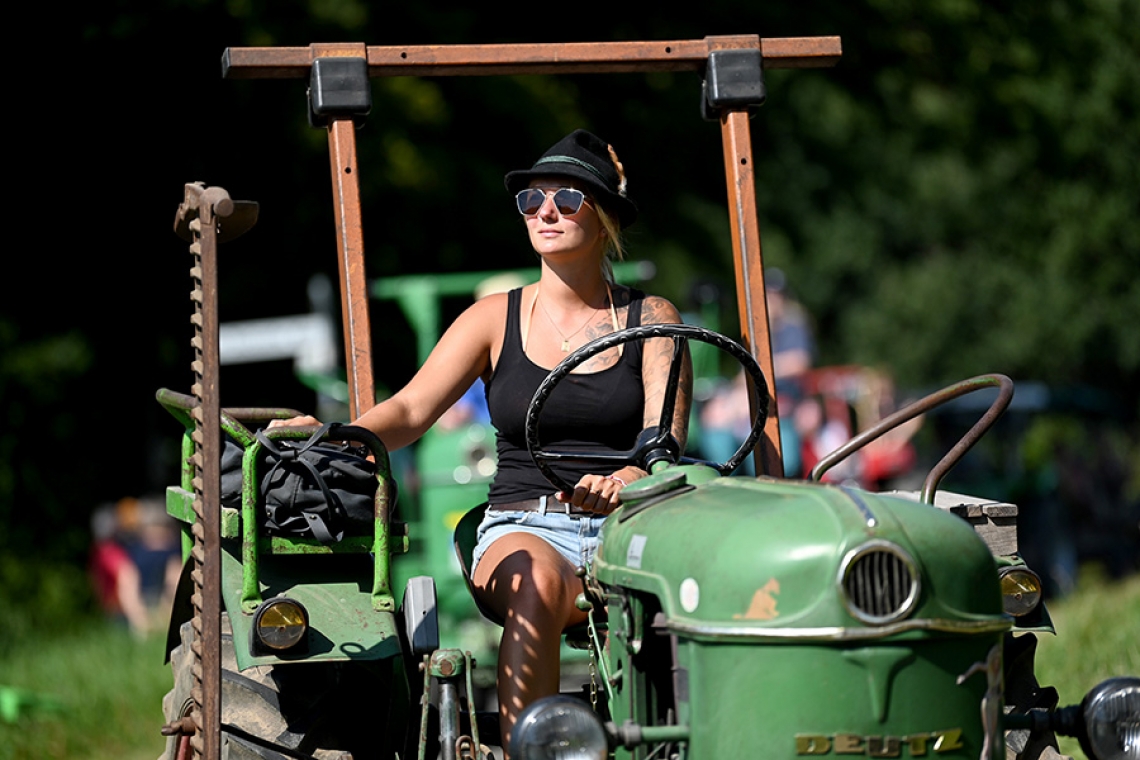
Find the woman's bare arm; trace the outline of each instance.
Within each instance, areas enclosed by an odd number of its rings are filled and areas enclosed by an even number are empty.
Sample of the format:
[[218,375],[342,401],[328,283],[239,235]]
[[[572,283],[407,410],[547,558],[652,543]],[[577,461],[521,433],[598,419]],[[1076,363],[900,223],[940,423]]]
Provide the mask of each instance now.
[[[443,335],[427,359],[409,382],[394,395],[361,414],[352,424],[367,428],[377,435],[389,450],[395,450],[418,440],[444,412],[455,403],[477,378],[488,374],[492,346],[500,336],[505,319],[506,296],[492,296],[475,303],[461,314]],[[313,424],[318,421],[311,417],[300,417],[276,423],[298,425]]]

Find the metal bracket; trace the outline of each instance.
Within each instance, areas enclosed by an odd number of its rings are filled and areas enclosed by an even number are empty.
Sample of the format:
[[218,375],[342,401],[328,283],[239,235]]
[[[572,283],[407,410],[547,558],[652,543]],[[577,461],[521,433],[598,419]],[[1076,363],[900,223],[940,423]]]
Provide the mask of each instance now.
[[726,109],[738,110],[759,107],[766,100],[766,87],[763,79],[762,54],[758,49],[713,50],[709,55],[701,90],[701,104],[702,116],[707,120],[718,121],[720,111]]
[[331,118],[352,118],[358,129],[363,123],[363,119],[371,110],[371,88],[367,60],[359,57],[328,57],[315,59],[312,64],[308,91],[309,105],[309,121],[311,126],[323,128],[327,126]]
[[433,653],[439,648],[440,644],[436,588],[433,577],[427,576],[417,576],[407,580],[402,608],[408,640],[414,655],[424,655]]

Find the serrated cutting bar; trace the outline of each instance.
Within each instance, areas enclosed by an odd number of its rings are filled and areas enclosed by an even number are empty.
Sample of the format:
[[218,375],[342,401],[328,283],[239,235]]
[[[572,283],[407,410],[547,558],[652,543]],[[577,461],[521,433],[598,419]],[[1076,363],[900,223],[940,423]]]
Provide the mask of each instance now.
[[175,217],[175,232],[190,242],[189,248],[192,258],[191,274],[193,377],[191,392],[197,403],[190,413],[194,422],[192,455],[195,521],[192,527],[193,634],[193,674],[191,724],[183,733],[191,733],[190,746],[194,757],[218,760],[221,755],[221,662],[220,462],[221,448],[220,409],[218,378],[220,365],[217,296],[217,246],[220,240],[231,239],[245,232],[256,221],[256,204],[232,201],[225,189],[194,183],[185,185],[185,195]]

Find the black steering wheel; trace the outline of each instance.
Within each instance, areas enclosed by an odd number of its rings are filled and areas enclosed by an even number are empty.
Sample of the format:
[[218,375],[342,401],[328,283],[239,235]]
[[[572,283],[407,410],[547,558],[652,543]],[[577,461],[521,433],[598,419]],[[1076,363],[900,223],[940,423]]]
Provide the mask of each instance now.
[[[623,329],[591,341],[572,353],[557,365],[538,387],[528,407],[525,428],[527,448],[537,468],[552,485],[565,492],[573,491],[576,484],[566,482],[553,471],[550,463],[573,461],[609,466],[614,470],[627,465],[635,465],[647,471],[658,461],[698,463],[710,466],[725,476],[737,468],[759,440],[765,426],[769,404],[768,386],[760,366],[745,348],[728,337],[704,328],[683,324],[653,324]],[[576,368],[592,357],[617,346],[651,338],[669,338],[673,340],[673,352],[660,418],[656,426],[645,428],[629,451],[612,453],[590,452],[556,452],[543,449],[538,438],[540,416],[555,387]],[[691,340],[709,344],[731,355],[747,372],[757,392],[757,414],[749,434],[735,453],[722,464],[681,456],[680,446],[672,434],[674,411],[687,344]]]

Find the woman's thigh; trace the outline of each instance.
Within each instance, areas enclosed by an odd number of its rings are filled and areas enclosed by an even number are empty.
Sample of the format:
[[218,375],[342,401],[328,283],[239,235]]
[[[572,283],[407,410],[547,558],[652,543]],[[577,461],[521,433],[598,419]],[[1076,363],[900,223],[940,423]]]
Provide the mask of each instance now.
[[556,616],[564,627],[584,621],[586,614],[575,606],[575,599],[582,590],[582,582],[576,572],[576,567],[544,538],[524,531],[514,531],[496,538],[485,550],[477,566],[472,580],[483,602],[506,620],[508,611],[520,603],[541,605]]

